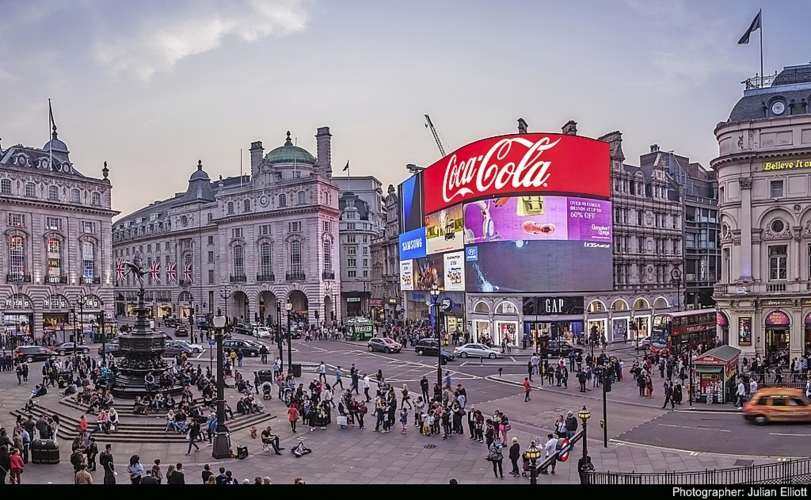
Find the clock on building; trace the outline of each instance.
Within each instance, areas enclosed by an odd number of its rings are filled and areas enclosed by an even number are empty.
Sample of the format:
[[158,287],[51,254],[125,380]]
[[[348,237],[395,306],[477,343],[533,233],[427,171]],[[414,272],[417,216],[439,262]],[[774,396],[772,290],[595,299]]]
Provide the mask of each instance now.
[[186,227],[188,224],[188,217],[184,215],[185,216],[181,216],[180,220],[181,226]]
[[775,101],[771,106],[771,108],[772,112],[776,115],[781,115],[785,110],[785,104],[781,101]]
[[268,205],[269,201],[269,200],[268,196],[263,194],[259,198],[259,203],[262,207],[266,207]]

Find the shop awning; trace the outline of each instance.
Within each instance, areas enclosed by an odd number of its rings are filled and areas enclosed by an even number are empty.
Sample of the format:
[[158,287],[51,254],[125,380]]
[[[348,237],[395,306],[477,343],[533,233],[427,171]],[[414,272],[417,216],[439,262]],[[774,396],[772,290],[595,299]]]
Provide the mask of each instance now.
[[736,363],[741,352],[739,349],[726,345],[709,350],[693,360],[693,365],[716,365],[721,366]]
[[717,373],[723,370],[723,365],[697,365],[694,370],[698,373]]

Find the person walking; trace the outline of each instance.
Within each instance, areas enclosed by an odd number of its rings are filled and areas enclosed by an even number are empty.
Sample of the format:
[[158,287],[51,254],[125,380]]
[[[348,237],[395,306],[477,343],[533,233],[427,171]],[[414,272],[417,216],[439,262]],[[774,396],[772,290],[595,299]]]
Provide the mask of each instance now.
[[189,444],[186,456],[190,456],[192,445],[195,449],[195,453],[199,450],[199,446],[195,443],[200,435],[201,428],[200,423],[196,420],[194,420],[189,428],[188,436]]
[[287,411],[289,420],[291,427],[293,433],[296,433],[296,423],[299,417],[299,412],[295,406],[291,405]]
[[528,377],[529,381],[532,382],[532,377],[534,369],[534,368],[531,361],[528,361],[527,365],[527,369]]
[[9,460],[10,468],[9,468],[11,484],[21,484],[21,475],[23,471],[24,467],[24,463],[22,458],[20,455],[20,450],[17,448],[13,448],[10,453]]
[[[549,467],[551,467],[551,473],[555,475],[555,470],[557,459],[557,451],[558,439],[552,433],[547,435],[548,440],[544,447],[545,453],[545,460],[551,457],[552,459]],[[541,474],[548,474],[548,471],[545,469],[541,469]]]
[[520,476],[520,472],[518,466],[518,460],[520,457],[520,448],[517,437],[512,437],[512,444],[509,450],[509,458],[512,464],[512,471],[509,473],[516,477]]
[[525,396],[524,402],[530,402],[531,383],[530,379],[526,376],[525,379],[523,383],[523,385]]
[[366,399],[366,403],[372,402],[369,394],[370,384],[371,383],[368,374],[364,374],[362,384],[363,382],[364,394]]
[[[671,408],[675,410],[675,403],[673,399],[673,389],[672,385],[666,381],[663,388],[665,396],[664,403],[662,409],[663,409],[667,406],[668,402],[671,404]],[[742,384],[739,385],[742,387]]]
[[108,485],[115,485],[116,481],[115,477],[117,474],[115,471],[112,452],[112,444],[106,444],[105,451],[100,454],[99,462],[104,471],[104,475],[103,484]]
[[336,386],[340,385],[342,392],[344,389],[341,376],[342,376],[341,367],[337,366],[335,373],[336,381],[334,385],[332,386]]
[[496,436],[489,448],[488,460],[493,463],[493,470],[495,477],[503,479],[503,457],[502,450],[503,448],[500,437]]
[[420,382],[420,385],[424,401],[430,401],[429,394],[429,387],[430,385],[428,380],[426,376],[423,376]]
[[318,367],[318,375],[319,373],[318,379],[319,381],[323,380],[324,385],[325,384],[327,383],[326,368],[324,361],[321,361]]
[[130,480],[133,485],[140,484],[141,479],[144,474],[144,469],[140,461],[140,457],[137,455],[133,455],[130,460],[127,471],[130,475]]

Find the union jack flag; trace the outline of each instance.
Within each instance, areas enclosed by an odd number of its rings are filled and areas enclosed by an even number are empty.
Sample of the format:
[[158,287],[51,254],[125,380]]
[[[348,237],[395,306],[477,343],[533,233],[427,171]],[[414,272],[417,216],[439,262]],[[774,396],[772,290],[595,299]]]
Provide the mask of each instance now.
[[188,262],[184,264],[184,269],[183,273],[184,275],[183,279],[187,282],[191,282],[192,280],[192,263]]
[[149,272],[152,278],[155,282],[161,282],[160,277],[160,261],[156,261],[152,263],[151,269]]
[[116,273],[117,281],[124,281],[125,279],[125,268],[123,264],[124,260],[123,258],[119,258],[116,263]]
[[177,281],[176,270],[176,263],[174,262],[170,262],[167,267],[166,275],[168,283],[169,282],[175,282]]

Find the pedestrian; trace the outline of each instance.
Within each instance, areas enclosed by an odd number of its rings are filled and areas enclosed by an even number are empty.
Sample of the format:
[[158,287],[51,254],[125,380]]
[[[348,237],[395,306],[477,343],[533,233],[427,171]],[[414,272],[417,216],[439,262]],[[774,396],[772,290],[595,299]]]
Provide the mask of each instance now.
[[422,396],[424,400],[426,402],[430,400],[429,395],[429,388],[430,384],[426,376],[423,376],[420,382],[421,392],[422,390]]
[[735,405],[738,409],[742,409],[743,406],[743,402],[745,398],[745,387],[742,378],[738,378],[737,382],[736,399]]
[[287,411],[289,420],[291,427],[293,433],[296,433],[296,424],[299,417],[299,412],[295,406],[291,405]]
[[[671,384],[666,381],[663,388],[665,396],[664,403],[662,409],[666,407],[669,402],[672,409],[675,409],[675,403],[673,399],[673,389]],[[740,387],[743,387],[743,384],[740,384]]]
[[9,446],[6,444],[2,444],[0,447],[0,485],[6,484],[6,477],[10,469],[10,463]]
[[82,464],[80,469],[75,475],[75,485],[92,485],[93,483],[92,477],[88,471],[86,465]]
[[590,456],[584,456],[579,459],[578,464],[578,471],[581,483],[582,484],[589,484],[588,476],[588,472],[592,471],[595,469]]
[[167,477],[167,484],[178,485],[185,485],[185,478],[183,470],[183,463],[177,463],[175,470],[170,477]]
[[339,386],[340,384],[342,392],[344,389],[341,377],[342,376],[341,367],[339,366],[338,365],[335,371],[336,382],[335,382],[334,386]]
[[408,410],[407,410],[403,407],[401,407],[400,420],[402,427],[401,434],[406,434],[407,427],[408,421]]
[[367,403],[372,401],[369,394],[370,384],[370,379],[368,375],[364,373],[363,376],[363,383],[364,393],[366,400]]
[[520,457],[520,448],[517,437],[512,437],[512,444],[509,450],[509,458],[512,464],[512,471],[509,473],[516,477],[520,476],[520,472],[518,466],[518,460]]
[[117,474],[114,467],[112,451],[112,444],[105,444],[105,451],[100,454],[99,462],[104,471],[104,476],[103,483],[106,485],[115,485],[116,481],[115,477]]
[[[557,451],[558,439],[552,433],[547,435],[548,440],[544,447],[545,453],[545,460],[552,458],[551,459],[551,464],[546,468],[551,467],[551,473],[555,475],[555,470],[557,458]],[[548,474],[548,471],[544,468],[541,469],[541,474]]]
[[321,361],[318,367],[318,381],[323,380],[323,383],[327,384],[326,367],[324,361]]
[[569,411],[565,420],[566,435],[567,439],[571,440],[577,430],[578,426],[578,422],[576,417],[574,416],[572,411]]
[[529,377],[525,377],[525,379],[523,383],[523,385],[525,396],[524,402],[529,402],[530,400],[531,385]]
[[502,451],[503,447],[500,439],[497,435],[489,447],[488,460],[492,462],[493,466],[494,477],[503,479],[503,456]]
[[21,475],[23,471],[24,467],[23,459],[20,455],[20,450],[17,448],[12,448],[9,458],[9,468],[11,484],[21,484]]
[[131,482],[133,485],[140,484],[141,479],[144,474],[144,469],[140,462],[140,457],[137,455],[133,455],[130,459],[129,464],[127,468],[127,472],[129,473]]
[[532,366],[532,361],[528,361],[527,366],[528,378],[531,383],[532,381],[532,377],[534,369],[533,364]]

